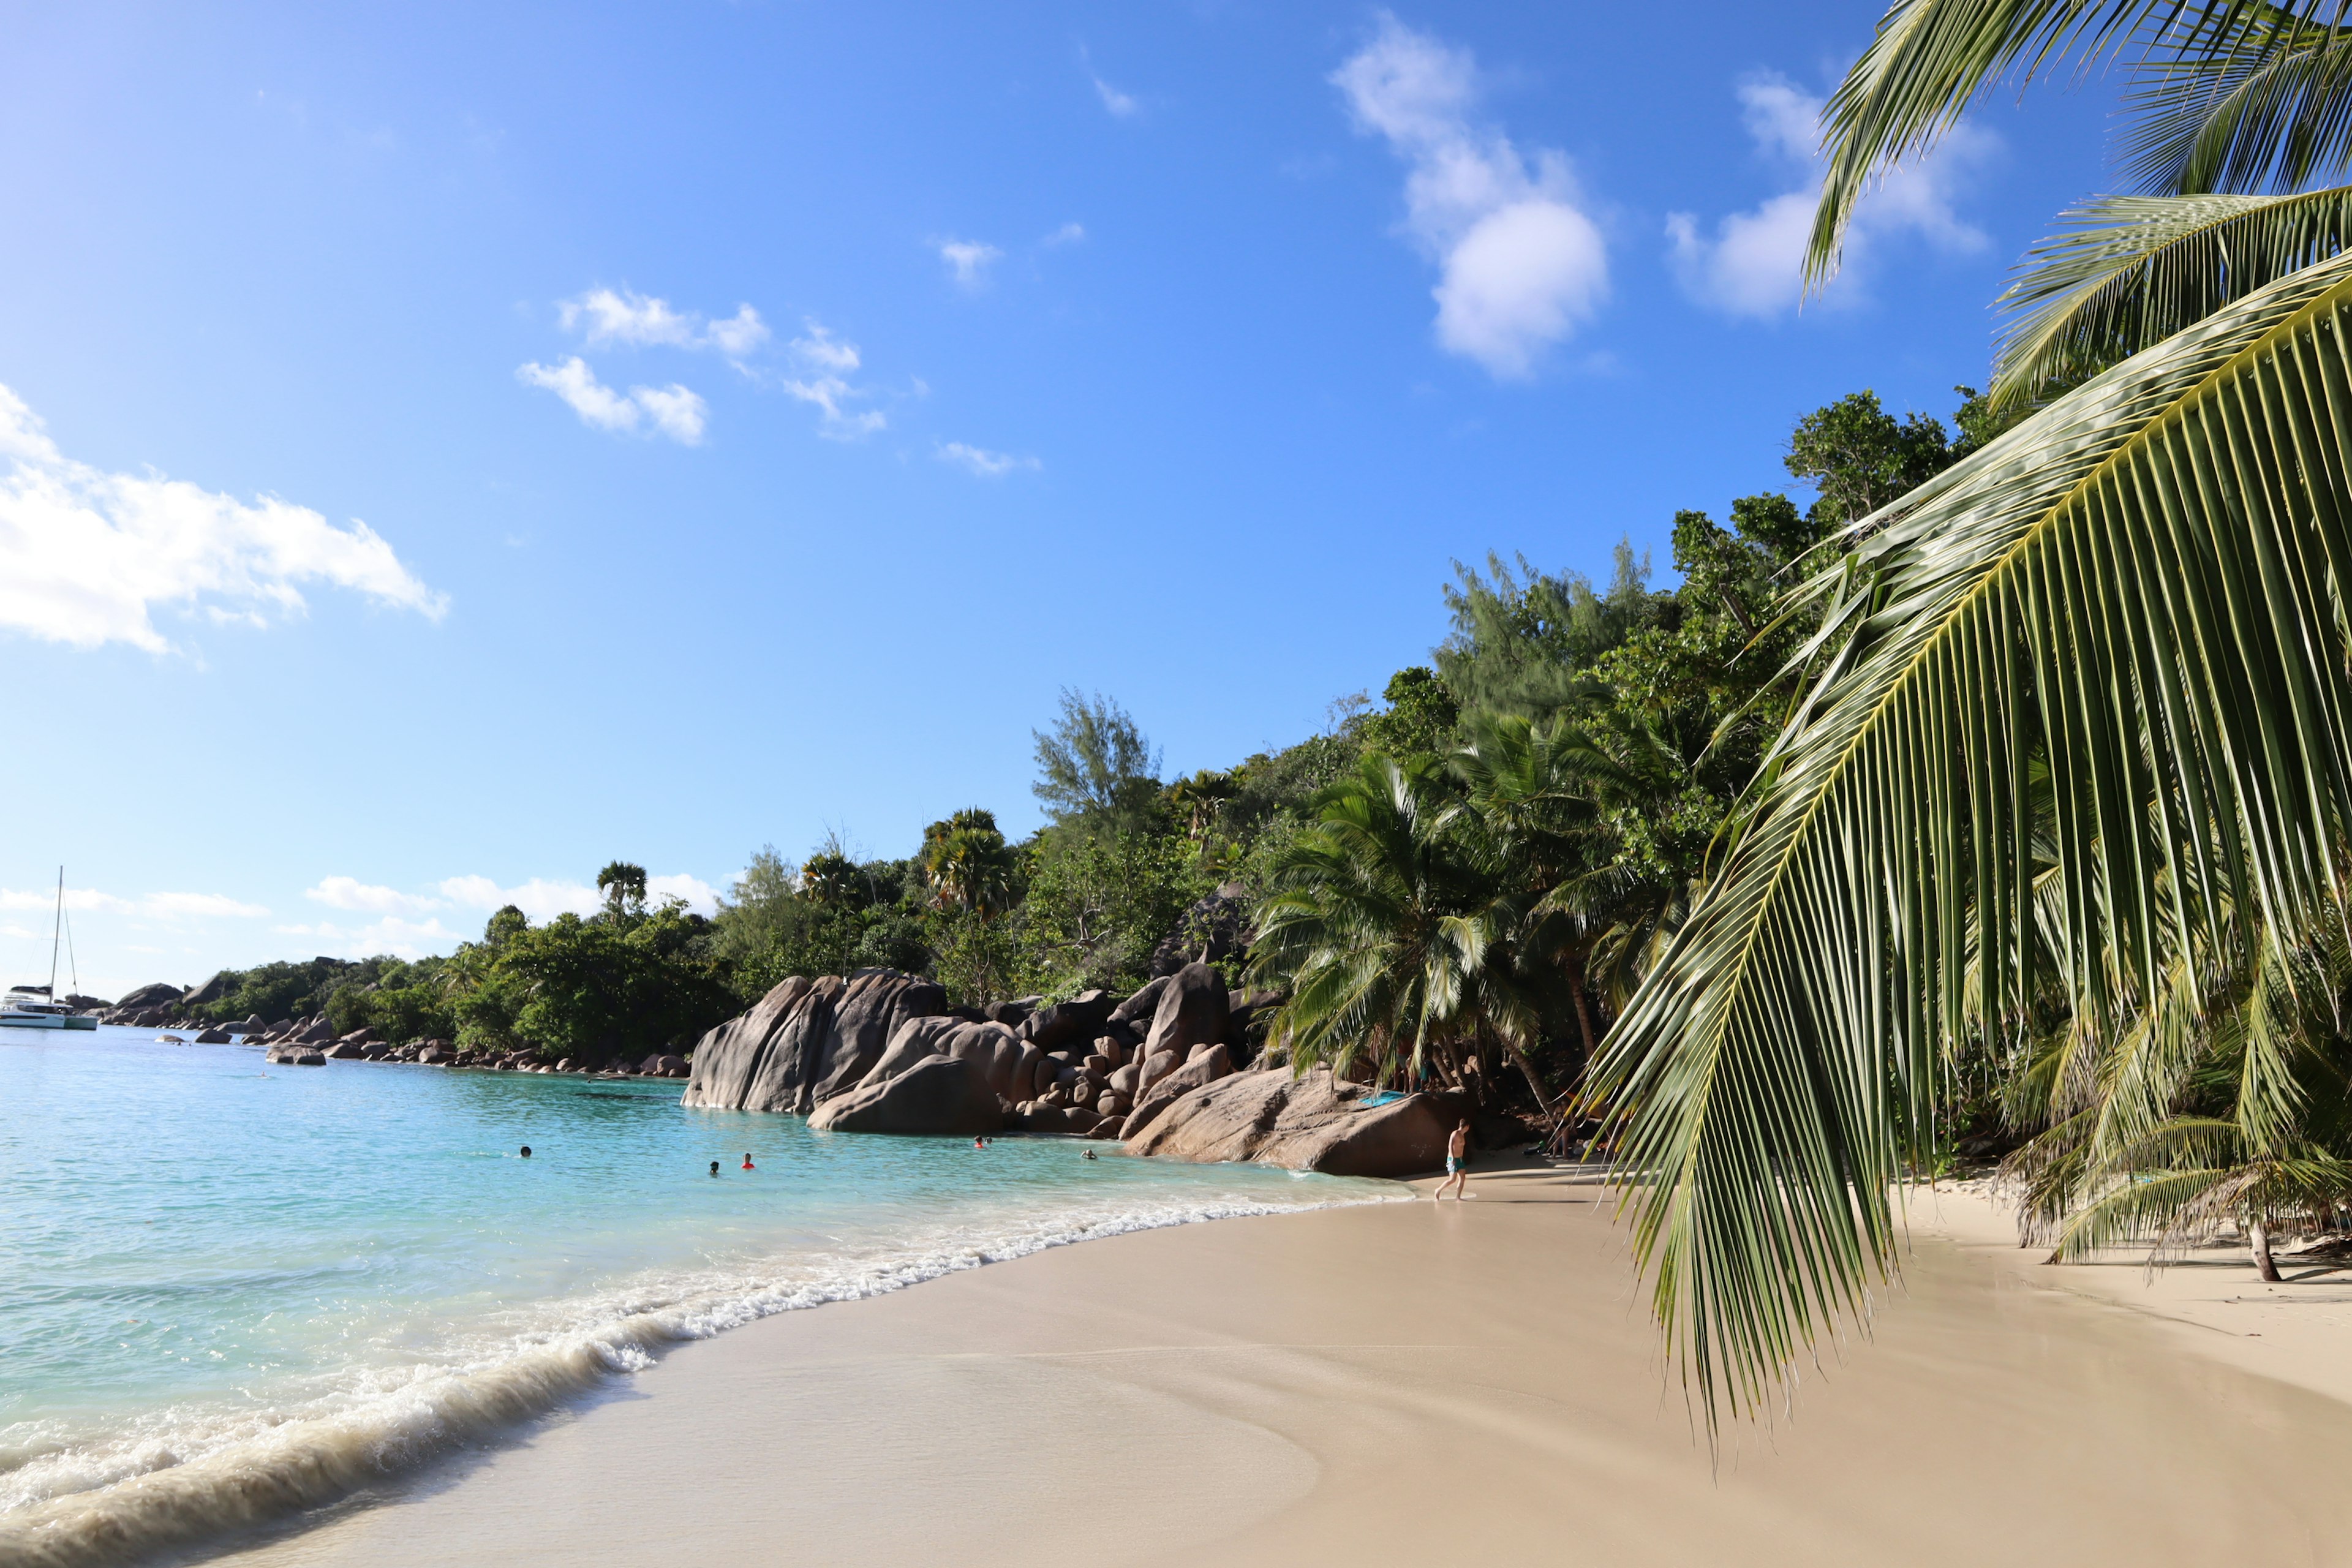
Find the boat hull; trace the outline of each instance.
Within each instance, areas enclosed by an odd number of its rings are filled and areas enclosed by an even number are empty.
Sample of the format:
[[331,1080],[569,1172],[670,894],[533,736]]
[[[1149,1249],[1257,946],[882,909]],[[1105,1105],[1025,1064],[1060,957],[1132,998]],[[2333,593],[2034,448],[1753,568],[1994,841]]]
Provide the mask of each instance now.
[[61,1029],[73,1026],[68,1016],[58,1015],[20,1014],[0,1013],[0,1027]]

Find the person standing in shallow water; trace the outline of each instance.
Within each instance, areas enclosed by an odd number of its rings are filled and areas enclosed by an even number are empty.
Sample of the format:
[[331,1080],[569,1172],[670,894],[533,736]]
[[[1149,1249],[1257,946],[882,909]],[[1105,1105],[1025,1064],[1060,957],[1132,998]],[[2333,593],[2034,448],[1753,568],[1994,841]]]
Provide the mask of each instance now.
[[745,1171],[755,1170],[751,1152],[746,1151],[740,1168]]
[[1470,1122],[1464,1118],[1449,1136],[1445,1159],[1447,1178],[1433,1196],[1433,1201],[1442,1201],[1448,1186],[1454,1188],[1457,1203],[1465,1195],[1468,1132]]
[[714,1159],[709,1165],[709,1173],[714,1179],[719,1175],[720,1163]]

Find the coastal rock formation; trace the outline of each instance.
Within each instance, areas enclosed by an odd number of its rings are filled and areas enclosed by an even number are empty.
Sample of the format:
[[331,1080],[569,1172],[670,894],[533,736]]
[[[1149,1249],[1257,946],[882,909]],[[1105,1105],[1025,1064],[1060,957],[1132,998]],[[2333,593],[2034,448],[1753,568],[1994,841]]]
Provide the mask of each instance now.
[[164,1006],[179,1002],[183,993],[182,987],[158,983],[139,987],[120,998],[115,1006],[121,1011],[136,1011]]
[[198,985],[177,997],[177,1005],[184,1009],[207,1005],[225,996],[236,977],[228,970],[215,973]]
[[946,994],[937,984],[892,970],[869,968],[847,977],[789,978],[772,989],[751,1011],[707,1033],[695,1048],[684,1104],[715,1109],[809,1113],[825,1101],[856,1086],[876,1066],[897,1029],[908,1020],[944,1014]]
[[1066,1046],[1092,1040],[1108,1022],[1119,1000],[1108,992],[1093,989],[1069,1000],[1047,1005],[1031,1014],[1020,1026],[1019,1035],[1044,1052],[1050,1052]]
[[1247,1161],[1334,1174],[1395,1178],[1440,1169],[1454,1117],[1429,1095],[1415,1094],[1378,1106],[1367,1106],[1371,1090],[1335,1080],[1328,1069],[1317,1068],[1295,1079],[1286,1068],[1233,1074],[1178,1096],[1138,1132],[1141,1105],[1129,1120],[1128,1153],[1202,1163]]
[[1169,977],[1159,997],[1144,1043],[1146,1059],[1163,1051],[1174,1050],[1182,1058],[1193,1046],[1219,1040],[1226,1027],[1229,1007],[1226,989],[1221,975],[1206,963],[1192,963]]
[[281,1065],[324,1066],[328,1058],[317,1047],[296,1045],[279,1045],[269,1048],[265,1058],[268,1062]]
[[[1195,1047],[1192,1059],[1158,1078],[1135,1103],[1126,1118],[1129,1138],[1145,1130],[1176,1101],[1193,1091],[1234,1074],[1228,1048],[1220,1043]],[[1162,1054],[1172,1061],[1174,1052]]]
[[827,1101],[808,1120],[811,1130],[884,1133],[958,1134],[975,1135],[1000,1131],[1004,1115],[980,1061],[972,1057],[928,1055],[887,1077],[866,1083]]

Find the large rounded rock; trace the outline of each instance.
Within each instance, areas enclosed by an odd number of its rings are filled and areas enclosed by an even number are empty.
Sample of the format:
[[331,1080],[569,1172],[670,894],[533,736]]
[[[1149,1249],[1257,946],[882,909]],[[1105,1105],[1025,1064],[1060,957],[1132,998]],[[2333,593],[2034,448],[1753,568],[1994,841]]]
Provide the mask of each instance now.
[[1224,1030],[1229,1008],[1225,984],[1215,970],[1205,964],[1192,963],[1169,977],[1157,1003],[1144,1048],[1146,1058],[1171,1050],[1182,1058],[1196,1045],[1219,1041]]
[[1147,1091],[1138,1097],[1127,1121],[1130,1137],[1149,1125],[1166,1109],[1187,1093],[1233,1074],[1228,1050],[1223,1045],[1213,1045],[1196,1053],[1192,1060],[1154,1081]]
[[1109,1021],[1112,1025],[1132,1025],[1139,1031],[1148,1031],[1149,1026],[1155,1014],[1160,999],[1170,983],[1165,976],[1152,980],[1113,1009]]
[[811,1130],[883,1133],[977,1135],[1001,1131],[1003,1121],[1003,1110],[981,1065],[969,1058],[937,1056],[919,1061],[885,1081],[862,1085],[824,1103],[809,1120]]
[[1094,989],[1069,1000],[1046,1005],[1031,1014],[1021,1026],[1020,1035],[1046,1052],[1093,1039],[1119,1003],[1108,992]]
[[693,1051],[693,1071],[683,1103],[715,1109],[802,1112],[865,1083],[903,1023],[945,1013],[945,991],[933,982],[886,969],[868,969],[847,977],[789,978],[773,988],[751,1011],[709,1032]]
[[1197,1162],[1248,1161],[1335,1174],[1400,1178],[1441,1168],[1449,1135],[1458,1118],[1429,1095],[1416,1094],[1377,1106],[1368,1104],[1370,1090],[1336,1081],[1328,1070],[1318,1068],[1295,1079],[1285,1068],[1234,1074],[1197,1088],[1168,1103],[1146,1127],[1128,1118],[1128,1153]]
[[1087,1132],[1088,1139],[1116,1141],[1123,1136],[1123,1119],[1116,1115],[1107,1115]]
[[116,1004],[118,1009],[133,1010],[163,1007],[178,1002],[183,994],[183,987],[162,983],[141,986],[121,997]]
[[1107,1080],[1107,1086],[1111,1091],[1131,1099],[1139,1091],[1141,1065],[1131,1063],[1113,1069]]

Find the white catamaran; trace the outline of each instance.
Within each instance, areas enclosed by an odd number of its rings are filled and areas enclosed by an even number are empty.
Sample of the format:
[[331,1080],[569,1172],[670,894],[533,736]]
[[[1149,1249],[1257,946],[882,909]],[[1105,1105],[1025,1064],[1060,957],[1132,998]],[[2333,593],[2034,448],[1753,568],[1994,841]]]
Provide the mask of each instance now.
[[[0,1026],[49,1028],[94,1031],[99,1022],[94,1016],[76,1014],[69,1005],[53,999],[60,935],[66,931],[62,901],[64,868],[60,867],[53,932],[52,969],[49,983],[44,985],[19,985],[11,988],[0,1001]],[[78,992],[78,964],[73,978]]]

